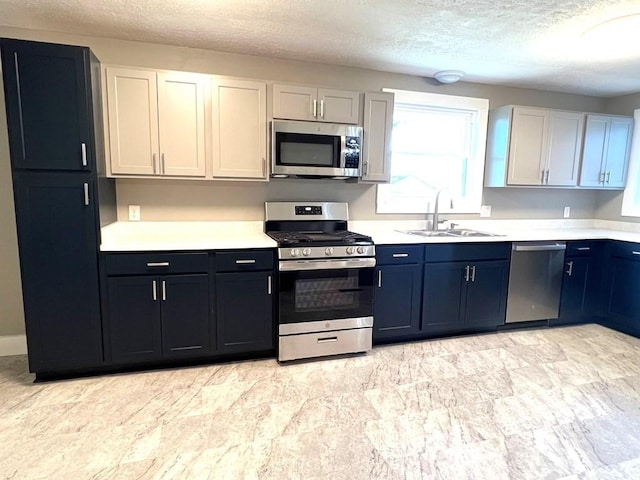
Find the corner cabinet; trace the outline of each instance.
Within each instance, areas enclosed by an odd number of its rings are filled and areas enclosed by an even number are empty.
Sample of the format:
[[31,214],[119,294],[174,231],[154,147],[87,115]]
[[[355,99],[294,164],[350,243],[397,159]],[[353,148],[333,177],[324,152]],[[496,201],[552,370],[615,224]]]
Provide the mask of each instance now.
[[205,75],[179,72],[161,72],[107,66],[105,70],[106,79],[107,131],[109,150],[110,175],[137,176],[205,177],[205,108],[209,77]]
[[360,116],[360,92],[312,87],[308,86],[274,84],[272,93],[273,105],[273,117],[282,119],[354,124],[358,124]]
[[604,115],[587,115],[584,146],[580,179],[580,186],[584,187],[608,189],[621,189],[625,187],[633,130],[633,118]]
[[389,183],[391,179],[391,145],[393,125],[394,99],[394,94],[389,92],[366,92],[364,96],[364,111],[362,157],[362,174],[361,181],[368,183]]
[[578,182],[585,114],[581,112],[569,112],[513,106],[508,106],[490,111],[485,186],[490,187],[517,186],[576,186]]
[[268,180],[267,149],[266,83],[260,82],[213,78],[212,86],[213,172],[215,178]]
[[637,336],[640,335],[640,296],[638,292],[640,285],[640,244],[617,241],[608,243],[605,255],[604,270],[605,285],[603,303],[603,313],[606,318],[605,325]]

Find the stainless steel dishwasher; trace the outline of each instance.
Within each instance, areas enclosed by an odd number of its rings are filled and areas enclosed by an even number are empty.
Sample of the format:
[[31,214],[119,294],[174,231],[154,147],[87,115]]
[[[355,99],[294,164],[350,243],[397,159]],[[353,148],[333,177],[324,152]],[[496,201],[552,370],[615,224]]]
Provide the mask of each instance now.
[[512,247],[506,316],[506,323],[524,322],[536,320],[553,319],[558,317],[564,262],[565,242],[513,242]]

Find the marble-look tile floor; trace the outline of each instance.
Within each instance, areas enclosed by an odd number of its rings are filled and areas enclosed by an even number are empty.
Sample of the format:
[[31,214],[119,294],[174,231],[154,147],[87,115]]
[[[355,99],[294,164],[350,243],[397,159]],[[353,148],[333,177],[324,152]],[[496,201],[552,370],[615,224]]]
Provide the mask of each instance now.
[[594,325],[510,332],[377,347],[367,355],[279,366],[274,359],[88,378],[33,385],[24,356],[0,358],[0,479],[218,479],[330,479],[334,480],[381,479],[640,479],[640,340]]

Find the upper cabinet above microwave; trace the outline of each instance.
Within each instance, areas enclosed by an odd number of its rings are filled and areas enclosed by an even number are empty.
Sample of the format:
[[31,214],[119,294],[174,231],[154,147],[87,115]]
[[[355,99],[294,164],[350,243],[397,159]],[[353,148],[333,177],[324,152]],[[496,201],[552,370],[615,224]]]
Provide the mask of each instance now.
[[334,123],[359,124],[360,116],[360,92],[320,88],[305,86],[273,84],[273,118],[295,120],[314,121]]

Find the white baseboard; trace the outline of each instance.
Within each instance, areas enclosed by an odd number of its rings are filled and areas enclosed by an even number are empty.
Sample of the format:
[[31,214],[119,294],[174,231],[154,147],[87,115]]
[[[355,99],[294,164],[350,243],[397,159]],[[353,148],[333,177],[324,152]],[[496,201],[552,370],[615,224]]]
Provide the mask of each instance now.
[[8,336],[0,336],[0,357],[3,356],[20,355],[27,354],[27,350],[26,335],[12,335]]

